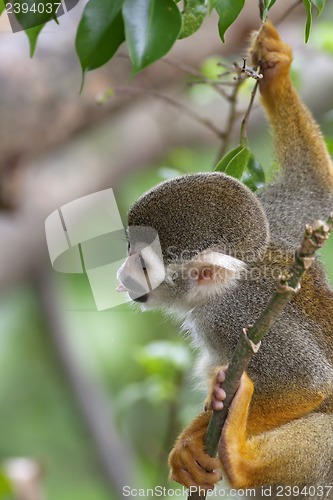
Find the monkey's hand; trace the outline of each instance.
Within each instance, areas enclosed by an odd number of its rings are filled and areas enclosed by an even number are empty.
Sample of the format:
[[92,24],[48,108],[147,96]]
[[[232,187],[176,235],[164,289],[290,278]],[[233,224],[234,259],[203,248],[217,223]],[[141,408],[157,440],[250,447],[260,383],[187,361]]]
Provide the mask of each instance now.
[[285,80],[289,80],[289,71],[292,60],[292,49],[282,41],[277,31],[268,20],[262,27],[255,38],[250,49],[252,59],[254,66],[259,67],[263,77],[260,81],[260,87],[261,93],[266,93],[267,91],[278,90],[283,86]]
[[185,430],[178,439],[169,457],[170,474],[170,478],[182,484],[187,487],[193,486],[197,486],[207,490],[215,488],[213,487],[222,477],[220,470],[221,464],[219,459],[210,457],[205,451],[204,446],[204,441],[211,414],[210,409],[221,410],[223,407],[223,401],[226,395],[221,386],[225,379],[225,375],[226,367],[219,367],[215,369],[210,385],[209,395],[206,401],[205,407],[206,411],[195,419]]
[[221,461],[217,458],[213,458],[206,454],[204,447],[204,441],[211,414],[211,410],[199,415],[183,432],[179,437],[174,447],[169,456],[170,478],[182,484],[186,487],[195,486],[208,490],[213,489],[215,484],[222,478],[220,470],[221,466]]

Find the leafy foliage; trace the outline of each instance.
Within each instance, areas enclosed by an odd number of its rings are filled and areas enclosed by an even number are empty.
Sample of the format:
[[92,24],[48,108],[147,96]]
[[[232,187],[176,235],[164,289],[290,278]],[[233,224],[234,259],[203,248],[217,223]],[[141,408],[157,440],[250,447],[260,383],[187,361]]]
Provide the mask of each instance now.
[[312,0],[313,6],[314,4],[317,9],[317,15],[319,16],[321,13],[325,5],[325,0]]
[[[224,43],[226,32],[242,11],[246,0],[183,0],[184,7],[182,13],[178,4],[179,0],[115,0],[111,2],[104,0],[89,0],[85,7],[77,29],[76,42],[76,48],[83,72],[96,69],[109,61],[114,55],[122,42],[126,41],[134,74],[166,55],[177,40],[191,36],[200,28],[207,14],[215,9],[219,15],[218,28],[221,39]],[[57,21],[58,16],[64,13],[61,0],[50,0],[38,3],[34,0],[15,0],[16,9],[10,14],[26,32],[30,43],[30,54],[34,54],[38,37],[45,24],[52,20]],[[302,0],[307,16],[305,31],[305,40],[309,38],[312,22],[312,6],[316,9],[317,16],[321,14],[325,5],[325,0]],[[265,21],[269,10],[276,4],[277,0],[262,0],[262,7],[261,18]],[[5,0],[0,0],[0,14],[5,10]],[[38,4],[49,7],[36,10]]]
[[180,34],[182,23],[180,12],[174,1],[175,0],[125,0],[123,11],[125,26],[126,39],[130,57],[135,73],[162,57],[169,51]]
[[255,191],[263,186],[265,182],[265,173],[262,166],[256,158],[251,154],[245,170],[244,169],[243,175],[241,179],[243,183],[253,191]]
[[317,11],[317,17],[321,14],[323,9],[325,5],[325,0],[302,0],[307,14],[307,18],[305,30],[305,40],[306,44],[309,38],[312,25],[312,8],[313,4],[316,7]]
[[220,171],[240,180],[253,191],[255,191],[259,188],[262,187],[265,181],[265,176],[263,168],[251,153],[249,149],[241,145],[240,145],[227,153],[220,161],[215,168],[215,171]]
[[223,42],[225,41],[225,33],[227,29],[231,26],[238,16],[243,8],[246,0],[219,0],[216,5],[216,9],[219,15],[219,25],[218,23],[220,37]]
[[305,30],[305,42],[307,42],[309,38],[312,24],[312,7],[311,0],[303,0],[303,3],[307,13],[307,20]]
[[81,64],[83,72],[97,68],[103,65],[113,56],[120,45],[125,40],[124,25],[121,10],[124,0],[115,0],[111,3],[107,0],[90,0],[85,7],[81,20],[78,27],[76,39],[76,48]]
[[250,151],[246,148],[240,145],[226,154],[217,165],[215,169],[216,171],[220,171],[226,173],[231,176],[235,178],[240,179],[247,164],[250,156]]
[[265,21],[269,10],[271,9],[274,4],[275,4],[276,0],[264,0],[264,8],[262,14],[262,20]]
[[185,0],[184,5],[184,10],[182,13],[182,28],[181,32],[179,36],[180,39],[190,36],[198,30],[202,24],[208,11],[209,5],[208,0]]
[[30,56],[33,57],[36,48],[37,42],[38,37],[42,29],[43,29],[44,25],[40,25],[38,26],[32,27],[25,30],[26,33],[29,40],[30,48]]
[[34,0],[16,0],[11,5],[13,7],[9,10],[10,14],[15,17],[22,29],[27,30],[27,29],[43,25],[52,20],[57,20],[58,16],[64,13],[62,5],[59,0],[48,0],[48,2],[37,2]]

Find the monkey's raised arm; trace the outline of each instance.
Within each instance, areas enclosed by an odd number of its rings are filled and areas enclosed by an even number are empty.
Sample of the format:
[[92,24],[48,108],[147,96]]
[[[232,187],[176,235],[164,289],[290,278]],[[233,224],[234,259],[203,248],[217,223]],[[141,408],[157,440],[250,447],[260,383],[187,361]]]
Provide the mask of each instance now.
[[333,166],[321,133],[318,126],[310,112],[302,102],[292,85],[289,71],[292,60],[292,49],[280,39],[279,35],[271,23],[267,22],[262,28],[254,42],[251,51],[254,65],[260,65],[263,78],[260,83],[261,100],[267,112],[269,120],[272,126],[275,143],[276,155],[281,167],[281,175],[272,186],[268,186],[259,196],[267,212],[271,228],[273,239],[284,240],[293,245],[300,239],[304,224],[317,218],[326,218],[333,207]]

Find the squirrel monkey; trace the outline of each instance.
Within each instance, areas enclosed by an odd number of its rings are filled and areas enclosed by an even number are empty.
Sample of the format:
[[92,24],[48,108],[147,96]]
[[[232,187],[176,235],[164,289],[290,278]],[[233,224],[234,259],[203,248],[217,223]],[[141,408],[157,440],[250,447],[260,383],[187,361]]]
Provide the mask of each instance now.
[[[333,167],[318,126],[292,86],[289,71],[292,59],[292,49],[282,41],[272,24],[267,22],[256,36],[251,49],[254,66],[260,66],[263,77],[260,81],[261,99],[273,129],[277,156],[281,170],[275,181],[255,195],[238,181],[221,173],[203,173],[184,176],[164,182],[150,190],[134,203],[128,215],[129,226],[150,226],[158,232],[166,271],[165,279],[156,288],[134,299],[145,308],[161,307],[182,317],[184,330],[189,331],[199,351],[198,373],[210,380],[210,395],[206,411],[199,415],[179,437],[169,457],[172,478],[186,486],[213,487],[223,474],[234,488],[256,487],[263,485],[309,485],[321,487],[333,485],[333,293],[326,281],[321,265],[317,261],[305,276],[301,290],[288,305],[251,362],[232,403],[221,437],[218,458],[210,458],[204,451],[204,439],[212,408],[221,409],[225,393],[220,386],[225,376],[225,369],[243,328],[257,319],[274,291],[277,277],[292,264],[294,252],[302,238],[305,224],[320,218],[326,218],[333,209]],[[133,240],[129,234],[129,258],[118,272],[118,278],[131,297],[131,284],[140,280],[138,269],[154,274],[157,270],[154,252],[140,256],[140,241]],[[333,499],[333,491],[325,490],[322,495]],[[137,255],[136,261],[130,265],[128,261]],[[299,497],[307,498],[306,492]]]

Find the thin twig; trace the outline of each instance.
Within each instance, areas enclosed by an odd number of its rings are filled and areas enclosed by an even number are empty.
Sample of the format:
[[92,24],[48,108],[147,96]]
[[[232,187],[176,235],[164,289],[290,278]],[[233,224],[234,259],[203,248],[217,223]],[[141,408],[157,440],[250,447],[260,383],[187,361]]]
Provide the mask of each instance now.
[[[203,84],[208,85],[214,90],[221,96],[228,101],[230,100],[230,96],[229,95],[223,88],[223,86],[227,87],[233,85],[231,86],[235,85],[231,82],[222,82],[218,80],[211,80],[207,78],[201,77],[202,78],[188,83],[188,85],[192,87],[193,86]],[[222,75],[226,77],[226,74]]]
[[237,80],[233,85],[234,85],[232,92],[229,97],[229,101],[230,103],[228,119],[224,137],[220,148],[218,152],[215,164],[216,165],[225,154],[229,146],[234,125],[237,119],[237,98],[239,89],[242,82],[241,80]]
[[191,76],[199,78],[202,78],[202,73],[198,70],[190,65],[177,60],[169,56],[165,57],[163,57],[160,61],[170,65]]
[[108,90],[99,96],[98,97],[98,102],[102,104],[110,97],[111,97],[115,94],[144,94],[142,95],[153,97],[165,102],[170,105],[180,110],[186,115],[212,131],[218,138],[223,140],[225,136],[225,133],[217,127],[209,120],[200,116],[190,108],[182,103],[177,101],[170,97],[153,90],[148,89],[144,88],[129,87],[125,88],[112,88]]
[[[238,119],[242,117],[246,114],[248,108],[244,108],[239,110],[236,112],[236,118]],[[259,103],[252,105],[252,109],[251,112],[252,112],[258,109],[261,109],[261,105]]]
[[264,0],[259,0],[259,9],[261,21],[263,19],[265,8]]
[[[333,228],[333,212],[326,222],[318,221],[311,226],[306,226],[303,241],[296,253],[294,262],[290,269],[278,280],[277,288],[266,307],[254,325],[244,329],[230,361],[223,386],[227,396],[222,410],[212,412],[205,439],[205,450],[212,457],[216,456],[223,426],[226,420],[230,405],[239,385],[241,377],[254,354],[259,350],[261,341],[278,318],[286,306],[300,289],[300,285],[304,274],[312,265],[316,251],[323,246]],[[207,497],[199,491],[191,494],[187,498],[194,500]]]
[[215,164],[224,156],[228,148],[233,128],[235,123],[240,116],[237,110],[237,98],[239,89],[244,80],[248,78],[254,78],[256,82],[251,94],[251,99],[242,122],[240,132],[240,143],[242,146],[247,138],[246,129],[249,116],[253,107],[254,100],[260,79],[263,78],[261,74],[246,65],[246,58],[241,68],[237,63],[234,63],[234,67],[237,74],[237,78],[232,92],[229,97],[230,104],[229,114],[223,142],[218,154]]
[[[230,82],[223,82],[219,80],[218,81],[214,81],[208,78],[205,78],[200,71],[186,63],[181,62],[174,59],[169,56],[163,58],[158,62],[163,62],[183,72],[192,77],[199,79],[199,82],[193,82],[193,84],[198,83],[204,83],[209,85],[215,90],[223,97],[228,100],[228,95],[221,86],[224,85],[230,85]],[[129,56],[127,54],[119,53],[116,57],[124,58],[129,59]]]
[[246,143],[248,142],[247,135],[247,126],[250,114],[253,107],[254,100],[256,95],[259,84],[259,80],[256,80],[256,82],[251,93],[251,96],[248,108],[242,121],[240,129],[240,145],[244,145],[245,141]]
[[164,57],[161,61],[174,67],[200,80],[192,83],[204,83],[209,85],[217,92],[223,97],[228,100],[229,96],[221,86],[225,84],[224,82],[211,80],[203,76],[201,72],[193,68],[187,64],[177,61],[172,58],[168,57]]

